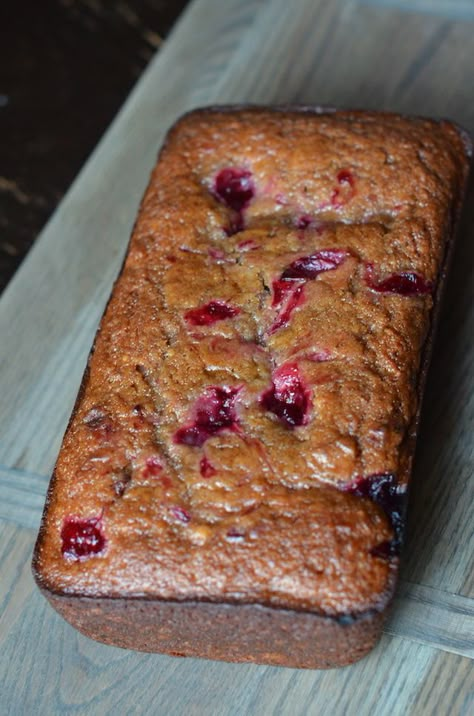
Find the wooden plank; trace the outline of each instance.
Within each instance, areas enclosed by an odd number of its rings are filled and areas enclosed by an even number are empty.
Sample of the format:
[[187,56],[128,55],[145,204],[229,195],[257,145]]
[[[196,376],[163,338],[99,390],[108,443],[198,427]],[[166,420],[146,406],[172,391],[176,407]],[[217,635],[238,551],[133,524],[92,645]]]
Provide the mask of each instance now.
[[377,6],[389,8],[395,8],[413,13],[426,13],[443,15],[451,19],[474,19],[474,5],[472,0],[355,0],[359,4]]
[[153,62],[45,231],[38,244],[0,301],[0,392],[0,484],[6,495],[0,515],[18,524],[0,524],[0,605],[3,609],[0,631],[2,704],[7,713],[73,713],[268,714],[467,714],[472,703],[472,662],[460,654],[472,655],[472,517],[472,433],[473,397],[468,387],[473,358],[474,303],[469,271],[473,260],[474,198],[471,193],[465,225],[459,242],[430,380],[413,487],[404,573],[391,621],[379,647],[363,662],[339,671],[311,672],[168,658],[121,651],[88,641],[63,622],[47,605],[33,585],[29,564],[35,532],[16,526],[37,524],[45,477],[50,473],[97,323],[122,256],[140,196],[164,132],[177,115],[193,106],[218,102],[304,102],[393,109],[407,112],[451,116],[474,131],[474,105],[470,100],[474,24],[428,14],[406,13],[397,9],[355,2],[302,0],[292,5],[285,0],[198,0],[191,5],[168,43]]
[[415,642],[428,645],[452,653],[474,658],[474,600],[457,594],[453,594],[429,587],[400,580],[390,618],[384,629],[385,633],[403,637]]
[[39,529],[49,477],[20,470],[8,469],[0,467],[0,490],[2,498],[0,502],[0,520],[13,523],[28,528]]
[[[444,715],[459,714],[463,716],[468,716],[474,714],[474,670],[470,661],[453,655],[447,657],[437,654],[421,682],[419,691],[412,705],[412,714],[437,714]],[[442,688],[438,688],[441,683]]]

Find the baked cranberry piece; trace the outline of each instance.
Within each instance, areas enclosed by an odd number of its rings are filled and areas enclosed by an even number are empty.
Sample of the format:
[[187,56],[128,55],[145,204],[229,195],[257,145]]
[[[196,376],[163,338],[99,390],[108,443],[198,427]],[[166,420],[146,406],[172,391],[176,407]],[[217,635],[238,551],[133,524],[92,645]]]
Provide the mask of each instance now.
[[313,254],[294,260],[282,273],[280,279],[273,281],[272,287],[273,291],[272,307],[282,306],[277,318],[271,326],[268,332],[271,334],[288,323],[294,310],[304,302],[304,282],[308,280],[315,280],[320,273],[336,269],[347,257],[347,251],[336,249],[323,249]]
[[272,307],[276,307],[280,306],[282,302],[288,298],[289,294],[291,294],[295,287],[295,283],[293,282],[281,280],[275,280],[272,284],[273,295],[272,302]]
[[251,239],[246,239],[248,240],[241,241],[237,246],[237,248],[241,251],[252,251],[257,250],[260,248],[258,244],[253,240]]
[[331,198],[331,204],[336,207],[342,206],[351,199],[352,199],[355,193],[355,180],[351,171],[347,169],[341,169],[336,176],[339,186],[334,189]]
[[191,516],[189,512],[183,508],[179,506],[173,506],[168,509],[175,519],[184,524],[188,524],[191,520]]
[[391,556],[398,555],[402,546],[406,508],[406,489],[398,484],[396,476],[391,473],[380,473],[367,476],[360,476],[342,488],[347,492],[357,496],[369,498],[381,507],[387,516],[394,531],[394,539],[386,543],[385,542],[373,548],[372,553],[378,556]]
[[66,559],[78,561],[83,561],[104,551],[106,544],[106,540],[101,530],[101,518],[88,518],[68,517],[64,520],[61,532],[61,539],[62,543],[61,550],[63,555]]
[[99,440],[109,441],[114,431],[114,425],[109,415],[101,408],[96,406],[91,409],[86,415],[83,420],[84,424],[92,431]]
[[432,291],[432,283],[428,281],[422,276],[414,272],[405,272],[395,273],[381,280],[375,278],[373,264],[366,264],[365,280],[369,288],[377,292],[388,293],[393,293],[405,296],[410,296],[428,294]]
[[159,475],[163,471],[163,467],[158,457],[153,455],[146,458],[145,465],[143,471],[143,478],[155,477]]
[[307,228],[311,225],[312,221],[311,217],[308,215],[302,215],[296,219],[296,228],[301,230],[305,230]]
[[214,194],[220,201],[230,208],[239,213],[247,207],[254,195],[255,191],[251,172],[247,170],[243,169],[229,167],[223,169],[217,174],[214,184]]
[[279,329],[288,324],[294,310],[304,302],[304,282],[278,280],[273,282],[273,294],[272,307],[276,307],[283,304],[277,318],[270,327],[269,333],[272,334]]
[[245,169],[229,167],[221,170],[217,175],[214,182],[214,188],[213,192],[217,199],[234,212],[229,224],[224,230],[227,236],[231,236],[245,229],[243,211],[247,207],[254,196],[255,190],[251,172]]
[[235,410],[235,401],[240,388],[224,386],[211,386],[197,400],[194,412],[195,416],[193,422],[179,429],[174,436],[174,441],[178,444],[182,444],[190,446],[202,446],[207,439],[225,429],[234,429],[237,425],[237,418]]
[[200,461],[200,472],[201,476],[205,478],[209,478],[215,475],[217,471],[205,455]]
[[347,251],[336,249],[323,249],[313,254],[297,259],[288,266],[283,272],[280,280],[297,279],[313,280],[321,273],[336,269],[347,257]]
[[301,377],[296,363],[289,363],[281,366],[275,371],[272,377],[272,386],[261,395],[260,402],[261,406],[266,410],[275,414],[286,427],[291,429],[307,423],[311,399],[311,392],[306,387]]
[[189,310],[185,314],[185,320],[192,325],[197,326],[206,326],[225,319],[232,318],[240,313],[240,309],[221,300],[213,300],[203,306]]

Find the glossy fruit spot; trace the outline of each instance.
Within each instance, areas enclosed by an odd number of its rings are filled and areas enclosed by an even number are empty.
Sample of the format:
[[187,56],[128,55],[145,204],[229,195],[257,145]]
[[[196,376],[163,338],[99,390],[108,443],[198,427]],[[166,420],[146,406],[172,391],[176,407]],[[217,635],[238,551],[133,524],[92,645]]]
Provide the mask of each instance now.
[[315,280],[320,273],[336,269],[348,256],[347,251],[336,249],[323,249],[313,254],[299,258],[286,267],[282,273],[280,279],[273,281],[272,288],[273,293],[272,302],[272,308],[279,308],[278,316],[270,327],[269,332],[271,334],[288,324],[294,310],[304,302],[304,281]]
[[203,306],[187,311],[184,316],[186,321],[192,325],[197,326],[204,326],[212,324],[219,321],[234,317],[240,313],[240,309],[221,300],[213,300]]
[[287,299],[292,292],[296,284],[293,282],[281,280],[275,280],[272,284],[272,307],[277,307],[281,305],[283,301]]
[[221,386],[211,386],[197,399],[194,411],[195,416],[193,422],[181,428],[175,433],[174,440],[177,444],[182,444],[190,446],[202,446],[207,439],[225,429],[231,429],[237,426],[237,418],[235,410],[235,401],[240,388]]
[[400,549],[400,545],[397,544],[396,540],[387,540],[380,543],[371,549],[370,552],[373,556],[379,557],[383,559],[388,559],[399,554]]
[[349,170],[345,169],[342,169],[337,175],[337,180],[339,184],[347,184],[351,186],[352,188],[354,185],[354,179],[353,175]]
[[379,280],[375,277],[373,264],[366,264],[365,280],[368,286],[374,291],[386,293],[393,293],[405,296],[412,296],[432,293],[432,284],[419,274],[412,272],[402,272],[392,274],[384,279]]
[[344,487],[345,491],[357,496],[371,499],[383,509],[390,522],[395,534],[394,540],[377,546],[371,551],[378,556],[390,556],[399,554],[403,539],[406,505],[406,490],[398,484],[396,476],[391,473],[382,473],[366,476],[360,476]]
[[111,438],[114,428],[112,421],[108,414],[100,407],[93,407],[86,415],[83,420],[84,424],[92,431],[99,440],[107,441]]
[[296,279],[314,280],[320,273],[336,269],[347,257],[347,251],[336,249],[324,249],[313,254],[297,259],[284,270],[281,276],[281,280]]
[[106,541],[100,527],[100,518],[92,518],[86,519],[74,517],[69,517],[64,520],[61,532],[61,539],[62,543],[61,550],[64,557],[69,560],[82,561],[102,552],[106,545]]
[[215,475],[217,471],[211,463],[206,456],[203,456],[200,461],[200,472],[201,476],[205,478],[209,478]]
[[296,219],[296,228],[302,230],[304,230],[309,227],[312,221],[311,217],[308,215],[302,215]]
[[240,251],[244,251],[244,252],[257,250],[260,248],[258,244],[253,240],[251,239],[246,239],[248,240],[241,241],[237,246],[237,247]]
[[158,476],[162,471],[163,467],[158,457],[154,456],[151,456],[146,459],[145,466],[143,471],[143,475],[145,478]]
[[231,168],[224,168],[216,175],[214,186],[214,192],[217,198],[228,207],[239,213],[248,206],[255,193],[251,172],[245,169]]
[[215,178],[213,192],[215,197],[222,203],[232,210],[233,214],[229,220],[229,224],[222,228],[227,236],[231,236],[244,230],[245,226],[243,211],[248,206],[255,194],[255,189],[250,171],[240,168],[227,167],[221,170]]
[[276,415],[287,428],[292,428],[306,424],[308,420],[308,414],[310,407],[311,393],[306,387],[301,377],[296,363],[289,363],[283,365],[275,371],[272,377],[272,386],[261,395],[260,402],[261,406],[266,410]]
[[269,333],[272,334],[279,329],[287,325],[290,321],[291,315],[296,308],[304,303],[304,283],[291,281],[273,281],[273,294],[272,307],[281,306],[277,318],[272,324],[269,329]]
[[183,508],[179,506],[173,506],[169,508],[170,512],[176,520],[184,524],[190,523],[191,517],[189,512]]
[[347,169],[343,169],[338,172],[337,177],[336,177],[338,184],[334,189],[331,196],[331,204],[336,207],[339,207],[345,204],[351,199],[352,199],[355,193],[355,179],[351,171]]
[[220,249],[215,248],[211,246],[208,250],[208,255],[209,253],[210,258],[218,262],[225,262],[226,260],[226,256],[225,252]]

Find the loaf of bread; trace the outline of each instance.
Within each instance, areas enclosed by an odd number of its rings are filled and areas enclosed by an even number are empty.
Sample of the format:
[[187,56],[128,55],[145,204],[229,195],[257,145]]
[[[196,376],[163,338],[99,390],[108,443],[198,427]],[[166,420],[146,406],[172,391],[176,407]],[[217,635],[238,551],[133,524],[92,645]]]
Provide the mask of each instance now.
[[434,315],[468,169],[469,144],[463,132],[450,123],[385,114],[314,109],[210,108],[189,113],[170,130],[141,206],[124,266],[108,303],[50,486],[34,559],[34,572],[41,590],[63,617],[89,637],[121,647],[179,655],[317,668],[345,665],[366,654],[376,642],[394,592],[405,517],[407,490]]

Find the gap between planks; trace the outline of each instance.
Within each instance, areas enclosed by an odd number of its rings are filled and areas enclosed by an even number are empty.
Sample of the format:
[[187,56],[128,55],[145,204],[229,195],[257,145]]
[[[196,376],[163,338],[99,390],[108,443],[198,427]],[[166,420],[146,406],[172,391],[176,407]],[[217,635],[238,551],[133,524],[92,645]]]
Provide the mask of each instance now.
[[[445,651],[474,659],[474,599],[451,593],[427,586],[400,580],[390,618],[385,627],[386,633],[404,638]],[[49,477],[41,474],[0,466],[0,487],[2,498],[0,505],[0,519],[28,529],[37,530],[40,523]]]
[[471,0],[355,0],[355,5],[367,5],[381,10],[385,9],[398,10],[413,13],[425,13],[435,15],[440,15],[452,20],[465,20],[469,21],[474,19],[474,5]]

